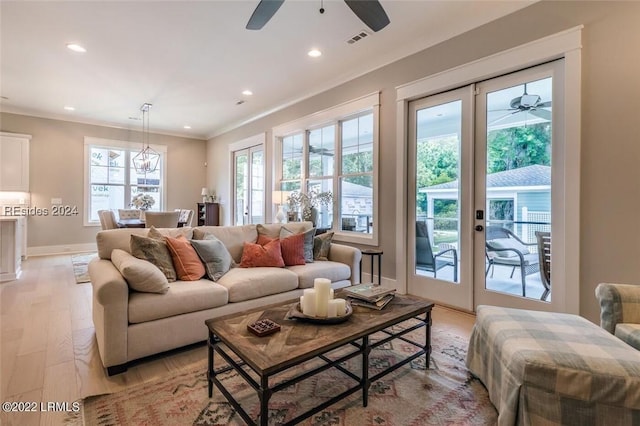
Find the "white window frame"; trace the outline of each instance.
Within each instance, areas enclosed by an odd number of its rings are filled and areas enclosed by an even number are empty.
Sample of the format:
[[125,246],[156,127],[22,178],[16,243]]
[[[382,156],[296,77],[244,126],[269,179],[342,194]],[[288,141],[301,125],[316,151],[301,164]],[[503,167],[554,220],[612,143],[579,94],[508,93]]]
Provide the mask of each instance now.
[[336,124],[336,133],[340,132],[340,122],[353,118],[367,111],[371,111],[373,115],[373,197],[372,207],[374,221],[372,232],[368,234],[341,230],[338,221],[340,216],[341,196],[339,190],[339,185],[341,174],[341,139],[339,134],[336,135],[335,155],[333,178],[333,224],[334,240],[378,247],[380,219],[378,203],[379,197],[379,123],[380,93],[376,92],[365,96],[301,118],[276,127],[272,128],[273,164],[273,174],[274,190],[280,189],[280,182],[282,178],[282,138],[298,133],[302,133],[305,140],[303,154],[303,175],[301,179],[301,188],[306,191],[306,185],[309,179],[306,148],[308,139],[308,131],[332,124]]
[[[90,221],[90,211],[91,183],[90,174],[91,170],[90,163],[91,147],[119,149],[129,151],[130,155],[134,155],[142,149],[140,142],[132,142],[126,141],[105,139],[92,137],[84,137],[84,201],[83,226],[100,226],[100,221]],[[159,163],[161,168],[160,198],[161,203],[158,209],[163,210],[166,205],[166,200],[167,196],[166,192],[167,182],[166,176],[167,158],[167,146],[150,144],[150,147],[160,154],[161,158]],[[125,188],[132,186],[127,176],[125,179]],[[130,190],[125,190],[125,194],[130,193]]]

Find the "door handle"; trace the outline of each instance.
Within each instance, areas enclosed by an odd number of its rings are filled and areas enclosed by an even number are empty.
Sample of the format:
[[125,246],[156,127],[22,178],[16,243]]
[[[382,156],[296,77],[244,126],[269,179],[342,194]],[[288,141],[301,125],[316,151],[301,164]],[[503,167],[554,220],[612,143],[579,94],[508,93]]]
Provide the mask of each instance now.
[[475,228],[476,231],[480,232],[484,230],[484,227],[481,225],[476,225]]

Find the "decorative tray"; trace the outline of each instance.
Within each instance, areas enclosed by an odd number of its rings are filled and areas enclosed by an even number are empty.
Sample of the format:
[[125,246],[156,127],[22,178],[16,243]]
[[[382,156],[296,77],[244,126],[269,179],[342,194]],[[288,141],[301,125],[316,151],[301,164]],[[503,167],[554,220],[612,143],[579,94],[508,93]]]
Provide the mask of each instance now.
[[247,329],[254,334],[260,337],[272,334],[280,330],[281,329],[280,325],[269,319],[262,319],[258,321],[247,325]]
[[294,304],[291,308],[287,314],[286,319],[293,319],[319,324],[336,324],[344,322],[353,314],[353,309],[349,301],[346,301],[346,311],[345,315],[337,317],[325,318],[306,315],[303,313],[299,302]]

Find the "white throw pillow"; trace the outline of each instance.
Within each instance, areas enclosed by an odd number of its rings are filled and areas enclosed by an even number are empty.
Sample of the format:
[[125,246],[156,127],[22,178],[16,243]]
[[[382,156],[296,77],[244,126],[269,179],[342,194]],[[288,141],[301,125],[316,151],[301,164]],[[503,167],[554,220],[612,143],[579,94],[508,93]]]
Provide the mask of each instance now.
[[160,293],[166,293],[170,287],[167,279],[163,272],[156,266],[150,262],[135,257],[123,250],[119,249],[114,249],[111,254],[111,258],[112,262],[124,277],[131,289],[139,292]]
[[[489,243],[492,246],[496,248],[507,249],[514,249],[525,255],[530,253],[528,248],[515,239],[511,238],[500,238],[498,239],[490,240]],[[500,257],[516,257],[517,253],[513,251],[509,250],[510,251],[499,251],[495,254]]]

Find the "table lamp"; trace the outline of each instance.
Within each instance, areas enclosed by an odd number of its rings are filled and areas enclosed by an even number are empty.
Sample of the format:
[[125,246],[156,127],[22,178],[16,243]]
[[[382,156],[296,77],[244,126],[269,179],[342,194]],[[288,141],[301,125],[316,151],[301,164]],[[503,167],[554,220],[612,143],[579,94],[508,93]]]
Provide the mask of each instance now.
[[203,187],[201,191],[201,194],[203,198],[203,203],[206,203],[208,200],[209,195],[209,191],[208,188],[204,187]]
[[285,214],[283,210],[283,200],[285,197],[285,191],[272,191],[272,203],[278,206],[278,210],[275,216],[276,223],[283,223],[285,218]]

